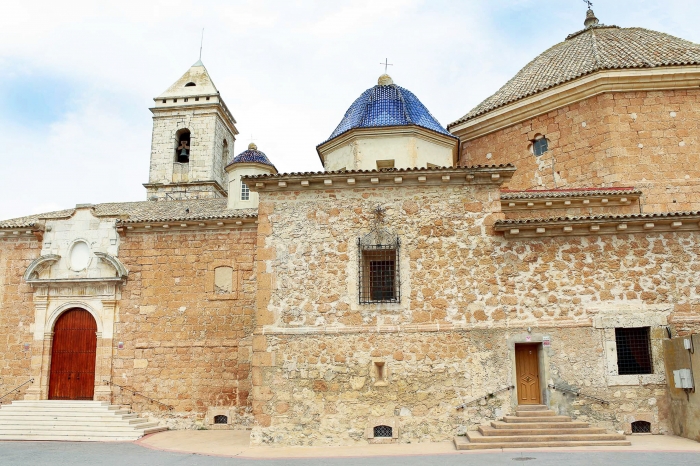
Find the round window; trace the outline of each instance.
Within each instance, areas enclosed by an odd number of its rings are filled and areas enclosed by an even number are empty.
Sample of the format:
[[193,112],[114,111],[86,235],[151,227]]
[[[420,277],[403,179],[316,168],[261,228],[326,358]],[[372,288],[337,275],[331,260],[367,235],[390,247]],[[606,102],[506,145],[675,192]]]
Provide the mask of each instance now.
[[81,241],[77,241],[71,248],[70,257],[70,268],[74,271],[80,271],[86,269],[89,264],[90,260],[90,249],[86,242]]

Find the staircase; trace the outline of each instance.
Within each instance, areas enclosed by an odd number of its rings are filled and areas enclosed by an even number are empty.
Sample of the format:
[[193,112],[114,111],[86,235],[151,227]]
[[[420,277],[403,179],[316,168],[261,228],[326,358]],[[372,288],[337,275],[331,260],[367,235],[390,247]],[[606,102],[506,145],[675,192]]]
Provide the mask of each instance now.
[[477,432],[468,432],[465,437],[455,437],[454,442],[457,449],[464,450],[514,448],[561,447],[590,446],[627,446],[631,445],[624,435],[608,432],[603,428],[590,427],[589,423],[574,421],[568,416],[559,416],[553,411],[542,405],[522,405],[517,407],[515,416],[504,416],[503,421],[492,421],[490,426],[480,426]]
[[167,427],[159,427],[156,422],[151,422],[116,406],[111,406],[108,402],[48,400],[36,401],[22,400],[0,407],[0,440],[50,440],[73,441],[131,441],[151,433],[167,430]]

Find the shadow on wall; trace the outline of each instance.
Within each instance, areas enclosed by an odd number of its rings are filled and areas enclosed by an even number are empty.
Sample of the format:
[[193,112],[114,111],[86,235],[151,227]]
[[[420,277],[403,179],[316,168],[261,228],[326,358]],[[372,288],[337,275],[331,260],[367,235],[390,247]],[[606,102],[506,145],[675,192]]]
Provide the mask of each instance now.
[[664,359],[670,396],[670,415],[674,434],[680,436],[695,440],[700,442],[700,394],[693,388],[680,388],[691,386],[696,387],[700,376],[700,335],[691,335],[664,341]]

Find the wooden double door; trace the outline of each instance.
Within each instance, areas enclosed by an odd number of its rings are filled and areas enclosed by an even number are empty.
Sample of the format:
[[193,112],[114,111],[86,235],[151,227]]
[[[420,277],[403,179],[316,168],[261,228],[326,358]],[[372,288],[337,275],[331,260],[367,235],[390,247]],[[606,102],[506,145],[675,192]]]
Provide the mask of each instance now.
[[524,405],[531,404],[541,404],[541,395],[539,373],[539,359],[538,354],[539,344],[515,344],[516,374],[516,387],[518,399],[518,404]]
[[92,400],[94,396],[97,336],[97,325],[92,315],[87,310],[75,308],[64,312],[58,319],[54,327],[49,382],[49,389],[48,398],[56,400]]

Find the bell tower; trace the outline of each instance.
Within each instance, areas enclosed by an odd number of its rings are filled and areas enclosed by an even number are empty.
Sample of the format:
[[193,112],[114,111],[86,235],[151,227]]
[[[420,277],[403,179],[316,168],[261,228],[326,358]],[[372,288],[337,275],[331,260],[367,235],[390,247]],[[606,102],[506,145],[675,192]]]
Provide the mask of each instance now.
[[228,182],[225,168],[234,149],[235,138],[238,132],[235,126],[236,122],[220,95],[201,60],[195,63],[184,75],[154,100],[156,105],[151,109],[153,117],[152,145],[148,183],[143,184],[147,189],[147,199],[152,200],[209,199],[227,197]]

